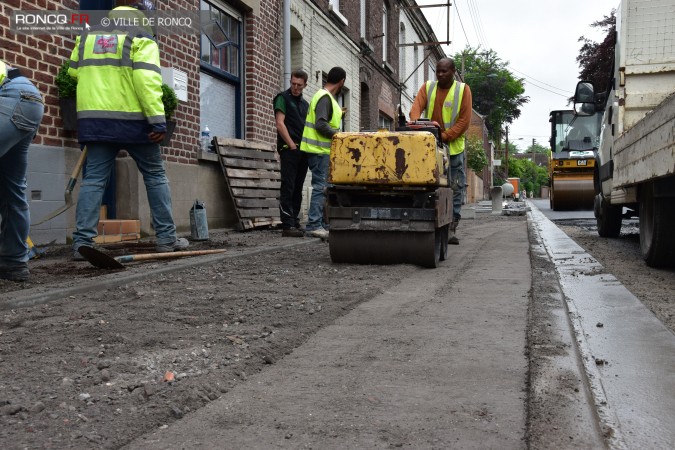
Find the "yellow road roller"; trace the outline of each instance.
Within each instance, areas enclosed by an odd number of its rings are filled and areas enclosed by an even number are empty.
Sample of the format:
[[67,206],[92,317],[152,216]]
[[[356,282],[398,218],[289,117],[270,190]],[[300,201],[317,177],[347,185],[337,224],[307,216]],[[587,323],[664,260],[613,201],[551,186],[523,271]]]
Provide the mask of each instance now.
[[448,185],[449,159],[446,146],[440,144],[439,129],[429,121],[408,123],[394,131],[339,132],[332,138],[325,213],[330,227],[329,249],[332,261],[336,263],[381,264],[407,263],[434,268],[448,256],[448,231],[452,216],[452,190]]
[[551,210],[592,209],[595,192],[593,182],[593,177],[595,166],[595,153],[598,147],[602,116],[601,112],[591,116],[575,116],[573,110],[559,110],[550,112],[551,132],[551,157],[549,161],[550,188],[549,193]]

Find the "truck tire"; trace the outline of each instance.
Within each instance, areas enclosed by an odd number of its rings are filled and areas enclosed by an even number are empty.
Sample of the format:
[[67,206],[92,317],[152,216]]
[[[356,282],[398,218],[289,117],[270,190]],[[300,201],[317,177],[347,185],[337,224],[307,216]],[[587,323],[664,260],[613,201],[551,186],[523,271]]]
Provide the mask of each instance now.
[[675,236],[672,232],[672,227],[675,220],[675,210],[672,206],[672,198],[654,198],[654,187],[652,183],[648,183],[641,189],[639,209],[640,247],[642,256],[648,266],[653,267],[667,267],[675,265]]
[[622,207],[609,204],[604,198],[603,194],[597,194],[594,201],[595,201],[594,209],[597,223],[598,233],[601,237],[612,238],[617,238],[620,234],[622,222]]

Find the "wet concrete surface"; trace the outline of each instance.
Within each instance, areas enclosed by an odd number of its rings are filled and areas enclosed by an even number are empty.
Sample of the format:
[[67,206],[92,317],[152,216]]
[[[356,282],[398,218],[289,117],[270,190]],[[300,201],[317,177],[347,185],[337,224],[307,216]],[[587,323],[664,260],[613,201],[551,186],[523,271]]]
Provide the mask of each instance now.
[[534,205],[529,217],[542,240],[546,251],[554,264],[569,315],[595,404],[602,426],[613,431],[607,439],[612,448],[672,448],[675,441],[675,365],[675,335],[668,329],[631,293],[611,274],[607,273],[601,265],[566,235]]

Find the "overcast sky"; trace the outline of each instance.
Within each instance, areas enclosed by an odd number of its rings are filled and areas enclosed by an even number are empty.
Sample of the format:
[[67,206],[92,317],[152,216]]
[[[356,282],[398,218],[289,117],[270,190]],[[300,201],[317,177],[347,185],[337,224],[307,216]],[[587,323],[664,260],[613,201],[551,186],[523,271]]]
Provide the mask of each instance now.
[[[493,49],[502,60],[509,63],[509,69],[517,77],[525,78],[525,95],[531,99],[523,108],[521,115],[509,128],[509,138],[521,149],[528,147],[534,139],[546,146],[549,135],[548,115],[551,110],[571,108],[565,100],[573,94],[580,70],[576,60],[581,44],[577,39],[582,35],[597,42],[605,38],[589,25],[601,19],[618,6],[620,0],[453,0],[451,5],[450,36],[451,45],[442,47],[449,56],[464,49],[467,43],[474,48],[479,45],[484,49]],[[446,41],[448,36],[446,7],[422,8],[439,41]],[[446,5],[446,0],[417,0],[418,5]]]

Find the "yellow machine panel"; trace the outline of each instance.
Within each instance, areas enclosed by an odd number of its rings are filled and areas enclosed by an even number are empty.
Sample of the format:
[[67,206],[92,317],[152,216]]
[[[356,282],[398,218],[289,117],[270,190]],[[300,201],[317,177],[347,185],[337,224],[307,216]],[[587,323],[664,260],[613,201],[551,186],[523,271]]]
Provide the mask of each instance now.
[[339,132],[332,138],[328,181],[333,184],[340,185],[447,186],[447,157],[444,158],[444,147],[438,147],[434,135],[426,131],[379,131],[375,132]]
[[[560,169],[574,169],[578,168],[583,169],[590,168],[592,169],[595,165],[595,159],[553,159],[552,162],[553,170]],[[592,176],[592,170],[591,173]]]

